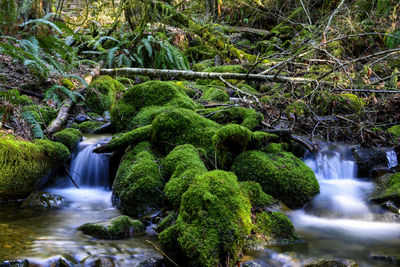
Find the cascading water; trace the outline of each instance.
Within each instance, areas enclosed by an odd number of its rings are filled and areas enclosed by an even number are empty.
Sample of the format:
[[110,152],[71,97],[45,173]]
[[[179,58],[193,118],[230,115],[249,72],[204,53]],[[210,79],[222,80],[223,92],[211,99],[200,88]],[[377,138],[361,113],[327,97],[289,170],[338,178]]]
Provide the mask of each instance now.
[[[357,168],[351,154],[351,148],[344,146],[336,146],[334,147],[327,147],[315,155],[307,155],[304,161],[314,172],[320,184],[320,193],[304,209],[292,212],[290,216],[297,231],[307,242],[310,246],[310,253],[306,256],[334,255],[338,257],[350,258],[358,260],[361,266],[379,266],[375,263],[371,264],[368,255],[377,250],[399,247],[400,243],[400,224],[395,214],[384,216],[388,213],[379,206],[368,202],[367,198],[374,188],[374,183],[366,179],[356,178]],[[387,151],[389,167],[397,166],[397,158],[393,151]]]

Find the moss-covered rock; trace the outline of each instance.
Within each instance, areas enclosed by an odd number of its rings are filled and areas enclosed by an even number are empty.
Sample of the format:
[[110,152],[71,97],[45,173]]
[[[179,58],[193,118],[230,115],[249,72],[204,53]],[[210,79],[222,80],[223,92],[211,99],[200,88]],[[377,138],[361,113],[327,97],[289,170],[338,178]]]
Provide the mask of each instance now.
[[235,124],[231,124],[223,127],[218,130],[215,134],[212,139],[215,152],[218,158],[218,165],[223,169],[228,170],[235,156],[236,156],[245,151],[249,142],[251,141],[252,137],[252,132],[248,128]]
[[261,113],[255,110],[242,107],[235,107],[227,108],[221,107],[223,108],[202,109],[197,111],[200,115],[204,116],[221,124],[239,124],[252,130],[258,126],[259,126],[264,117]]
[[209,87],[207,88],[206,88],[201,98],[201,100],[212,101],[218,101],[222,102],[227,101],[229,100],[229,96],[226,92],[225,90],[215,87]]
[[163,231],[159,236],[160,242],[167,254],[178,260],[182,260],[187,264],[191,266],[214,266],[226,264],[228,261],[230,266],[234,266],[238,261],[247,236],[249,235],[252,227],[250,215],[250,203],[247,197],[242,194],[236,177],[233,173],[215,170],[196,177],[193,182],[183,196],[177,221],[173,226]]
[[80,132],[84,133],[85,134],[89,134],[94,132],[100,127],[105,124],[105,122],[97,121],[86,121],[79,124],[79,128]]
[[69,151],[63,144],[46,140],[37,140],[34,142],[29,142],[17,139],[11,136],[0,137],[0,199],[11,197],[25,197],[34,191],[35,185],[40,179],[69,157]]
[[163,153],[168,153],[176,146],[184,144],[191,144],[198,148],[204,148],[209,153],[212,149],[212,137],[221,126],[213,121],[212,121],[202,117],[192,110],[182,109],[177,109],[169,111],[160,114],[155,118],[152,124],[153,133],[152,136],[152,143],[157,145]]
[[171,151],[165,159],[163,169],[163,173],[165,178],[170,178],[166,185],[164,191],[167,198],[172,204],[175,208],[179,208],[182,196],[186,192],[195,176],[208,172],[204,164],[200,158],[197,149],[193,145],[188,144],[184,145],[178,146]]
[[85,103],[90,109],[92,111],[99,114],[103,114],[105,111],[109,110],[114,107],[116,100],[117,94],[122,93],[125,89],[123,85],[109,76],[100,76],[92,82],[86,91],[85,98]]
[[30,208],[39,209],[54,208],[58,208],[62,207],[65,203],[64,202],[64,198],[61,196],[47,192],[40,192],[36,191],[38,192],[34,192],[27,197],[21,205],[22,208]]
[[259,151],[248,151],[239,155],[234,161],[232,169],[241,181],[254,181],[259,182],[264,192],[282,201],[289,207],[300,207],[312,199],[313,196],[319,192],[319,185],[312,170],[299,159],[289,152],[270,153],[266,153]]
[[129,89],[117,103],[111,112],[111,121],[115,128],[119,131],[133,128],[137,126],[132,121],[132,120],[142,108],[150,106],[161,106],[177,108],[196,109],[198,106],[193,100],[186,95],[182,88],[181,88],[172,82],[154,81],[150,81],[142,84],[136,85]]
[[400,125],[396,125],[394,126],[393,126],[389,128],[388,127],[388,132],[392,135],[395,140],[395,141],[399,142],[400,140]]
[[252,237],[253,241],[259,245],[268,246],[286,245],[295,243],[300,241],[298,237],[294,227],[291,222],[286,215],[280,212],[261,212],[256,214],[256,217],[254,221],[254,226],[253,230],[254,234]]
[[397,207],[398,206],[400,205],[400,173],[396,173],[394,174],[386,174],[378,179],[377,182],[377,187],[370,197],[370,199],[380,204],[387,201],[393,201]]
[[255,209],[260,209],[266,211],[279,205],[279,201],[278,201],[271,196],[265,193],[262,189],[259,183],[252,181],[246,181],[244,182],[240,182],[240,187],[243,193],[250,199],[252,208]]
[[358,97],[357,95],[351,94],[347,93],[349,94],[340,94],[338,97],[338,104],[336,107],[336,111],[340,113],[352,113],[357,112],[355,113],[361,112],[365,104],[365,103],[362,98]]
[[131,219],[127,216],[121,215],[106,222],[96,223],[88,223],[81,225],[78,229],[85,234],[104,239],[118,239],[130,237],[145,230],[144,225],[140,221]]
[[125,154],[119,167],[113,184],[113,204],[117,206],[129,215],[140,216],[144,215],[152,211],[160,208],[162,200],[162,196],[161,191],[164,186],[164,183],[160,174],[158,165],[155,158],[150,149],[150,145],[148,142],[139,143],[135,148]]
[[81,132],[79,130],[71,128],[67,128],[63,130],[58,132],[53,135],[55,141],[64,144],[68,149],[71,153],[73,151],[79,141],[81,140],[82,136]]

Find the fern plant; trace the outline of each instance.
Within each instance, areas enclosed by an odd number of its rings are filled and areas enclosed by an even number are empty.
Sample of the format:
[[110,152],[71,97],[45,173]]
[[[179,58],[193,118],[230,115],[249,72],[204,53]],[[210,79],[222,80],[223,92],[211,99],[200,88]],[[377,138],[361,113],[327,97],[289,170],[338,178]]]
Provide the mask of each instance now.
[[78,92],[69,90],[69,89],[64,86],[58,85],[53,85],[52,87],[47,90],[44,94],[44,100],[52,100],[56,105],[60,105],[62,101],[62,98],[66,96],[74,102],[76,102],[78,97],[79,98],[84,99],[84,97],[80,94]]

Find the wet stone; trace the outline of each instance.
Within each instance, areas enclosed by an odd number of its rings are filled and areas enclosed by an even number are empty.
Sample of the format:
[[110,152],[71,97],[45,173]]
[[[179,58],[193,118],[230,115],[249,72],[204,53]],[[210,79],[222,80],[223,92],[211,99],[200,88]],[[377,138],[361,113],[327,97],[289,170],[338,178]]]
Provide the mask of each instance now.
[[81,115],[77,115],[75,118],[75,122],[80,123],[85,122],[83,121],[88,121],[89,119],[89,117],[83,114],[79,114]]
[[150,257],[152,258],[148,258],[141,261],[135,266],[137,267],[162,267],[166,266],[162,258]]
[[304,265],[306,267],[356,267],[360,266],[354,261],[349,259],[333,258],[335,259],[319,259],[311,261],[311,262]]
[[64,203],[64,198],[58,195],[53,194],[48,192],[33,192],[32,194],[28,196],[24,202],[22,203],[21,207],[24,208],[30,207],[36,209],[57,208],[63,207]]
[[397,214],[399,213],[399,209],[395,204],[393,201],[387,201],[383,203],[382,202],[381,206],[386,209],[392,212]]
[[370,256],[371,259],[384,262],[390,263],[398,265],[400,265],[400,255],[392,255],[385,253],[371,253]]
[[26,259],[22,259],[24,260],[12,260],[8,261],[0,262],[0,267],[28,267],[29,265],[29,261]]

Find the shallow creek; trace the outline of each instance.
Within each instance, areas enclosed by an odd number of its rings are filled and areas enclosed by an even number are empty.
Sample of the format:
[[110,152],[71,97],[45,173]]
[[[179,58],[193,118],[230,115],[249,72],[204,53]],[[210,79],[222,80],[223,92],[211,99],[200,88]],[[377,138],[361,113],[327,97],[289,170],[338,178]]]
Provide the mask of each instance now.
[[[62,256],[72,263],[92,267],[98,258],[109,258],[118,266],[133,266],[143,259],[154,256],[161,256],[146,240],[156,240],[149,226],[145,235],[121,240],[100,240],[87,236],[76,230],[78,226],[88,222],[101,222],[120,215],[120,211],[111,206],[111,194],[108,183],[108,158],[104,155],[98,155],[91,153],[95,146],[106,141],[107,137],[90,137],[80,143],[77,154],[73,155],[70,173],[82,188],[76,190],[66,177],[64,184],[44,190],[63,196],[68,203],[64,208],[41,211],[30,209],[20,209],[18,203],[0,204],[0,260],[28,258],[32,262],[46,264],[46,259],[57,256]],[[321,192],[303,209],[288,213],[299,235],[305,242],[290,247],[269,249],[262,251],[248,251],[245,260],[255,260],[262,266],[299,266],[308,258],[348,258],[356,261],[362,266],[392,266],[369,259],[369,253],[381,252],[400,253],[400,219],[393,214],[367,202],[368,194],[375,188],[371,180],[356,178],[356,167],[351,155],[349,146],[327,147],[315,155],[306,155],[304,162],[313,169],[320,184]],[[392,151],[387,152],[390,165],[394,166],[398,163]]]

